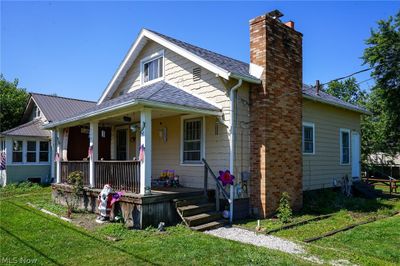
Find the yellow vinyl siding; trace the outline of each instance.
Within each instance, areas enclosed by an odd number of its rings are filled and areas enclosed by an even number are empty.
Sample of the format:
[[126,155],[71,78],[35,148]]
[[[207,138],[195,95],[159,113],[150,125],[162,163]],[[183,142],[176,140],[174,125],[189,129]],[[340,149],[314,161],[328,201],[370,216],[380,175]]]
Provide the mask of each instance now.
[[351,132],[355,131],[360,132],[360,114],[358,113],[309,100],[303,99],[303,122],[307,122],[314,123],[315,127],[315,155],[303,154],[303,190],[309,190],[332,187],[335,178],[338,182],[346,174],[351,178],[351,159],[349,165],[340,165],[340,128],[350,129]]

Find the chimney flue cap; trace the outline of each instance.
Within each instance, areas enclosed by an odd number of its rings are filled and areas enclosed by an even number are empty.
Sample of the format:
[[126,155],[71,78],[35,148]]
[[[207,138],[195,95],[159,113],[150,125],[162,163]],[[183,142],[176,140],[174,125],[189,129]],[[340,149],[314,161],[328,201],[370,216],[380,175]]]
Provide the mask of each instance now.
[[272,12],[267,13],[268,16],[274,19],[275,19],[279,20],[279,18],[284,16],[284,14],[280,12],[280,11],[276,9],[277,10],[270,11]]

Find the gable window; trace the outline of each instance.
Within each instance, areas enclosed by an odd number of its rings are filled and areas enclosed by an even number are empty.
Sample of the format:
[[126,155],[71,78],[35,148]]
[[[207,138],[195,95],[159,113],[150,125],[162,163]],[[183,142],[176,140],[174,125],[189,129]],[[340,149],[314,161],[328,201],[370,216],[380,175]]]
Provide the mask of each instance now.
[[35,105],[33,110],[33,114],[34,118],[36,118],[40,117],[41,113],[39,108]]
[[39,153],[39,161],[42,162],[48,162],[49,160],[49,142],[47,141],[40,141],[40,143],[39,148],[40,146]]
[[18,141],[14,140],[13,143],[13,150],[12,161],[15,162],[22,162],[22,147],[23,143],[22,141]]
[[340,163],[343,164],[350,164],[350,130],[348,129],[340,129]]
[[311,123],[303,122],[302,133],[302,144],[303,154],[315,154],[315,128],[314,123]]
[[156,53],[146,58],[141,61],[142,67],[141,65],[142,73],[142,83],[144,83],[164,77],[163,76],[163,51]]
[[203,143],[202,118],[198,118],[194,119],[188,119],[183,121],[183,149],[182,154],[183,158],[183,163],[201,163]]
[[27,151],[26,156],[27,162],[36,162],[36,145],[36,141],[27,141]]

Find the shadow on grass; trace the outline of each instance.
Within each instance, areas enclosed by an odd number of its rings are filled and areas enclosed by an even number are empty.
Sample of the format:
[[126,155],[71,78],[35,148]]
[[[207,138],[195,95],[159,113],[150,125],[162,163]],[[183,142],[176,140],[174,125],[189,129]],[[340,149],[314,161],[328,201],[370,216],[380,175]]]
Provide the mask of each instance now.
[[[58,221],[54,218],[41,213],[36,210],[28,208],[29,207],[22,206],[11,201],[7,201],[7,203],[9,203],[17,207],[29,212],[33,214],[41,217],[49,221],[57,224],[69,230],[71,230],[93,240],[98,242],[102,246],[107,246],[107,248],[111,248],[136,258],[137,259],[150,264],[153,265],[161,265],[156,263],[155,263],[148,260],[130,252],[126,251],[126,250],[116,246],[110,245],[110,243],[102,239],[96,237],[83,231],[78,229],[71,225],[66,224],[62,221]],[[40,254],[43,254],[39,250]],[[23,241],[22,238],[21,241]]]
[[61,264],[55,260],[49,257],[44,253],[42,252],[19,237],[11,232],[0,225],[0,229],[4,231],[7,234],[13,238],[14,238],[19,242],[31,249],[35,251],[37,253],[44,257],[48,260],[57,265],[63,265]]
[[347,197],[337,190],[333,189],[320,189],[322,190],[311,191],[307,191],[303,193],[303,208],[299,212],[299,214],[315,214],[319,215],[330,214],[335,213],[341,210],[364,213],[362,212],[375,212],[381,209],[392,209],[395,207],[389,204],[386,204],[377,199],[367,199],[360,197],[355,196]]

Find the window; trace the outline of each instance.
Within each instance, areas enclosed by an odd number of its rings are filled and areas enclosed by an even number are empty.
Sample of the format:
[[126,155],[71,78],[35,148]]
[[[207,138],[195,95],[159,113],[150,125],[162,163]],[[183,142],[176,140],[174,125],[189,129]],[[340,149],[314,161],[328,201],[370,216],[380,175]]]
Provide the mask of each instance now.
[[183,163],[200,163],[202,155],[202,119],[189,119],[183,121]]
[[13,144],[13,162],[22,162],[22,148],[23,142],[21,141],[15,141],[14,139]]
[[349,164],[350,162],[350,130],[348,129],[340,129],[340,163],[343,164]]
[[157,79],[162,77],[163,75],[163,56],[156,58],[149,61],[145,61],[143,62],[142,71],[143,69],[142,77],[143,83]]
[[315,154],[315,127],[313,123],[309,123],[305,122],[303,124],[303,134],[302,143],[303,153],[306,154]]
[[40,110],[37,106],[34,106],[33,113],[34,118],[36,118],[40,117],[40,113],[41,115]]
[[27,141],[27,152],[26,156],[27,160],[25,161],[30,162],[36,162],[36,141]]
[[49,142],[47,141],[40,141],[39,157],[39,161],[42,162],[48,162],[49,160]]

